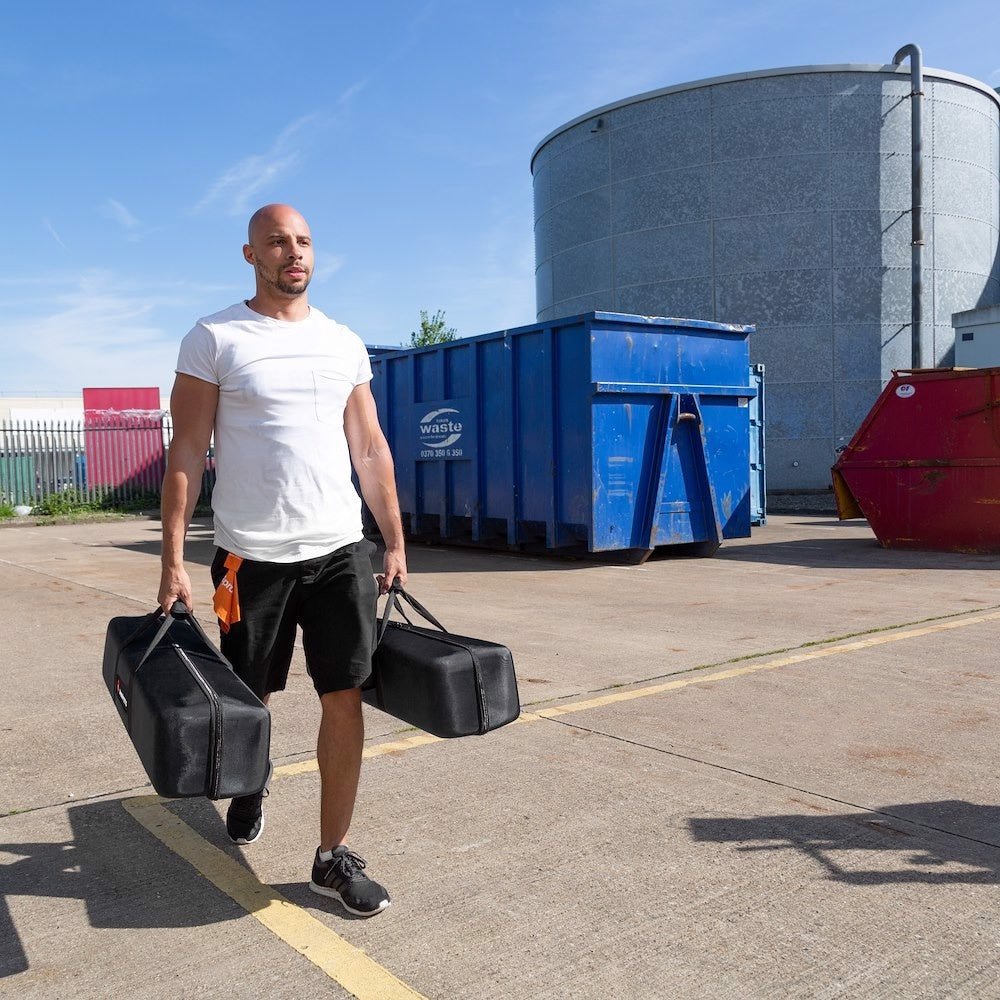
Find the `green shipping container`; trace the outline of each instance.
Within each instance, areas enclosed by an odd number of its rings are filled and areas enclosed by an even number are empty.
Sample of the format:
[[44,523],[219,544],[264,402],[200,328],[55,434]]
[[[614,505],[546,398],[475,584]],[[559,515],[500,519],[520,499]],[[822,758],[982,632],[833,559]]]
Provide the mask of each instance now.
[[9,504],[32,504],[35,499],[36,478],[34,457],[29,455],[0,455],[0,499]]

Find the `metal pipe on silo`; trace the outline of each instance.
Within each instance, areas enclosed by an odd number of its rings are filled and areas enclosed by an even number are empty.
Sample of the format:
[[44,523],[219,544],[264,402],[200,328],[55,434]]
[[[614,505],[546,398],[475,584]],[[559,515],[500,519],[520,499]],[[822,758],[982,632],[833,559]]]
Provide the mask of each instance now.
[[900,48],[893,58],[892,65],[899,65],[909,56],[911,72],[911,156],[912,293],[911,320],[912,368],[923,368],[922,336],[922,252],[924,243],[922,221],[922,114],[923,86],[922,53],[918,45],[910,43]]

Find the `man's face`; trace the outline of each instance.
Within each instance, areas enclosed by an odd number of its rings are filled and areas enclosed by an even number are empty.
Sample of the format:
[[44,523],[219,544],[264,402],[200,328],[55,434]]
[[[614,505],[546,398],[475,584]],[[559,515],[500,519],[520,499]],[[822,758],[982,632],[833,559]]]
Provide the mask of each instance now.
[[295,212],[286,211],[272,213],[259,220],[255,226],[250,242],[244,249],[244,256],[253,265],[261,287],[284,296],[293,297],[303,294],[309,285],[314,267],[314,257],[310,231],[304,219]]

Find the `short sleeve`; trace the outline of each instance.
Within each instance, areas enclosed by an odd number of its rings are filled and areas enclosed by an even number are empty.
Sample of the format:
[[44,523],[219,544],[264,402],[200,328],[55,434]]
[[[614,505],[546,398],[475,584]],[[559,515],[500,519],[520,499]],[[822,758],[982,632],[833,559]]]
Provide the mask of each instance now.
[[355,386],[372,380],[373,374],[367,349],[359,339],[360,348],[359,355],[359,362],[355,382]]
[[203,323],[198,322],[181,342],[176,369],[177,374],[186,374],[216,385],[220,384],[217,362],[217,346],[211,330]]

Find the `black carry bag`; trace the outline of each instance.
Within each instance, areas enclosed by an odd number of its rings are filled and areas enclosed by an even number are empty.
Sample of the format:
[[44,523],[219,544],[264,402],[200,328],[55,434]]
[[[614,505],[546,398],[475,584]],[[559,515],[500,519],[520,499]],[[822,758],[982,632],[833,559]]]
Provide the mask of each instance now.
[[[514,721],[521,712],[512,655],[507,647],[491,642],[449,633],[431,613],[401,587],[392,586],[379,624],[378,643],[373,659],[372,674],[362,689],[363,701],[403,721],[439,737],[450,738],[484,734]],[[436,628],[388,620],[393,607],[405,618],[400,597]]]
[[108,626],[102,671],[113,701],[156,792],[165,797],[204,797],[216,799],[255,794],[263,789],[269,776],[270,711],[242,682],[183,603],[177,602],[168,616],[159,609],[143,617],[113,617]]

